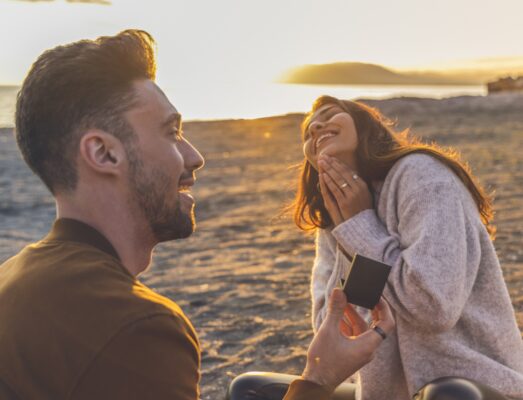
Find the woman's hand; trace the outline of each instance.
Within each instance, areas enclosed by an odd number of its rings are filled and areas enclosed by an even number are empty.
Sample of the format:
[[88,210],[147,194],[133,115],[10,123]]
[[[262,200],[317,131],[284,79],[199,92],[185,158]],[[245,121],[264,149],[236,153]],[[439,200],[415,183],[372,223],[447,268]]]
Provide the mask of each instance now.
[[337,159],[325,155],[321,155],[318,162],[319,168],[319,173],[320,189],[324,199],[324,203],[335,225],[338,225],[354,216],[360,212],[372,208],[372,197],[366,182]]
[[377,349],[384,339],[381,334],[389,335],[394,329],[395,323],[390,308],[383,298],[372,312],[373,320],[373,326],[378,326],[381,333],[369,328],[364,320],[346,300],[344,293],[341,289],[335,288],[329,302],[329,309],[326,317],[309,347],[307,358],[307,364],[303,373],[302,377],[323,386],[327,391],[333,391],[336,387],[370,361]]

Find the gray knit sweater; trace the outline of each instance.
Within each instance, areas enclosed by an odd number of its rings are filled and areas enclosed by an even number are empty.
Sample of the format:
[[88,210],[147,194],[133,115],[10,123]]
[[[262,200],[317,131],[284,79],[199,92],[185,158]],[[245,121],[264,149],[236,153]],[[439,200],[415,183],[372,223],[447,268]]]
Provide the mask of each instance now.
[[523,399],[523,344],[495,250],[471,196],[457,176],[443,164],[431,156],[420,154],[410,154],[396,163],[375,193],[375,208],[361,212],[333,229],[318,231],[316,245],[317,252],[312,275],[313,325],[316,330],[325,316],[326,300],[338,281],[345,273],[349,263],[338,247],[342,246],[349,254],[358,253],[391,265],[392,269],[384,293],[395,314],[397,330],[383,342],[374,359],[358,372],[359,394],[363,400],[408,400],[423,384],[443,376],[461,376],[477,380],[498,390],[510,398]]

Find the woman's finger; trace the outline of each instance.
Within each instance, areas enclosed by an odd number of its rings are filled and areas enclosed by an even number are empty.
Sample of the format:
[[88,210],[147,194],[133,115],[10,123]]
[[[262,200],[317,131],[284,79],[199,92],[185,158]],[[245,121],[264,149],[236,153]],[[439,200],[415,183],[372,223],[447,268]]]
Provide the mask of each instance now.
[[327,186],[324,177],[324,173],[319,174],[320,189],[324,203],[333,221],[333,222],[337,223],[342,220],[342,215],[337,202],[334,196]]
[[339,211],[340,219],[336,222],[340,223],[344,221],[350,217],[350,214],[348,214],[348,209],[347,207],[351,200],[350,200],[353,195],[351,189],[344,191],[337,186],[330,176],[325,173],[324,172],[323,177],[324,181],[328,189],[333,195],[335,199],[337,207]]
[[343,200],[345,196],[343,192],[338,186],[334,180],[327,173],[323,173],[323,178],[325,183],[327,187],[334,196],[338,204]]
[[333,170],[346,182],[351,186],[358,183],[359,177],[355,172],[336,158],[332,158],[330,163],[332,171]]
[[328,188],[326,183],[324,179],[324,173],[320,173],[319,175],[320,191],[322,195],[325,205],[328,209],[335,201],[335,199],[333,195]]
[[329,158],[328,161],[324,161],[323,166],[324,164],[324,170],[332,179],[339,189],[349,189],[351,184],[334,166],[334,158]]
[[352,191],[356,193],[359,191],[363,192],[364,191],[369,191],[368,186],[364,179],[363,179],[354,171],[353,171],[339,160],[331,157],[332,163],[331,161],[332,168],[336,170],[339,174],[343,176],[343,178],[348,184]]

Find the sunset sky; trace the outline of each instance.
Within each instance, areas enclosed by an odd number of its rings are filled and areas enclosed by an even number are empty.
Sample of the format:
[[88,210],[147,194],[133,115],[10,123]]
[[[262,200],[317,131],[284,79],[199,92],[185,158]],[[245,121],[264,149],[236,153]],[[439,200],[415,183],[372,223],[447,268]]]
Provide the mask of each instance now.
[[[344,87],[338,89],[307,85],[276,85],[290,68],[308,64],[323,64],[343,61],[373,63],[400,70],[444,70],[450,68],[481,69],[504,71],[523,71],[523,23],[523,0],[500,0],[496,3],[467,0],[399,0],[364,1],[334,0],[185,0],[0,0],[0,48],[2,52],[0,67],[0,85],[17,85],[22,82],[33,61],[46,49],[76,40],[114,34],[128,28],[146,29],[155,37],[158,47],[158,82],[173,102],[181,108],[186,118],[249,118],[308,110],[315,97],[326,93],[348,98],[411,95],[441,96],[484,93],[481,85],[464,91],[442,92],[419,91],[407,92],[402,89]],[[11,91],[10,98],[4,97],[4,118],[10,122],[16,94]]]
[[435,2],[411,0],[357,2],[346,0],[313,1],[309,0],[210,0],[206,1],[152,0],[113,0],[111,5],[71,3],[63,1],[30,1],[0,0],[0,48],[3,52],[0,67],[0,84],[20,84],[32,61],[46,48],[83,38],[94,38],[100,35],[111,34],[130,27],[146,29],[157,39],[159,53],[159,80],[173,84],[211,84],[216,81],[249,83],[274,80],[287,69],[296,65],[342,61],[365,61],[398,68],[422,68],[467,65],[478,65],[475,60],[495,59],[502,58],[502,62],[523,65],[522,25],[523,2],[519,0],[500,0],[495,3],[469,0],[439,0]]

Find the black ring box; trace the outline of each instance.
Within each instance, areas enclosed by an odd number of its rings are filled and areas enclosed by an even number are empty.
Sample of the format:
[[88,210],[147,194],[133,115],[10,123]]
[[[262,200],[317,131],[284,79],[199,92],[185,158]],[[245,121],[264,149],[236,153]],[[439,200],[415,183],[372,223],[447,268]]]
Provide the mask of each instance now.
[[369,309],[373,309],[378,303],[382,294],[390,272],[391,266],[383,263],[363,256],[355,253],[346,278],[341,280],[343,290],[349,303]]

